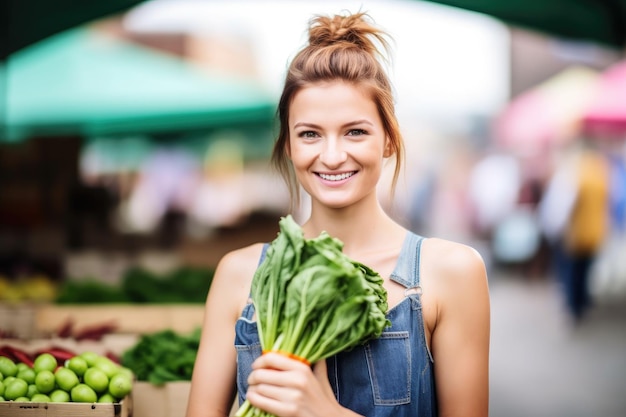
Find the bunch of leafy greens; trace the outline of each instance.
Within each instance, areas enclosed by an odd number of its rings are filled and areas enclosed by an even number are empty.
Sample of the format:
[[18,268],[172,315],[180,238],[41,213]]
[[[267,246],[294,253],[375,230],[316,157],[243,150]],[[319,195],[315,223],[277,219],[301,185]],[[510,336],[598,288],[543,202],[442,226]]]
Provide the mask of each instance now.
[[[314,239],[305,239],[301,228],[289,215],[279,221],[280,230],[277,237],[269,246],[264,260],[255,273],[252,284],[252,298],[257,314],[258,329],[262,350],[267,351],[276,351],[303,359],[309,363],[314,363],[380,336],[384,329],[391,324],[385,315],[388,307],[387,296],[382,277],[370,268],[349,258],[342,251],[344,243],[324,232]],[[236,413],[236,417],[273,416],[255,408],[245,401]]]
[[190,381],[199,345],[201,330],[198,328],[186,335],[177,333],[169,329],[150,334],[143,334],[135,345],[125,351],[121,358],[121,363],[132,370],[139,381],[147,381],[155,385],[161,385],[168,382],[177,381]]

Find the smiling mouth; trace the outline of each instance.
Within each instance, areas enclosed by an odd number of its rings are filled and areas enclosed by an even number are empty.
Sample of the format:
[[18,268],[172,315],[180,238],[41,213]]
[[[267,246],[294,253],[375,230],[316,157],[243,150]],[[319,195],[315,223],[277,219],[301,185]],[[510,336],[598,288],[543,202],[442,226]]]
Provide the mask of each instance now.
[[327,181],[341,181],[346,179],[356,174],[356,170],[351,172],[347,172],[339,174],[327,174],[317,173],[318,176],[323,179]]

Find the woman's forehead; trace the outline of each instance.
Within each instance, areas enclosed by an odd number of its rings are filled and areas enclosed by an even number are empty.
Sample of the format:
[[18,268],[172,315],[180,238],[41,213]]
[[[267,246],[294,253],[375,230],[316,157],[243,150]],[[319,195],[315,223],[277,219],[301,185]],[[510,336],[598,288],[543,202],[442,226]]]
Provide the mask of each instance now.
[[328,84],[311,86],[303,89],[296,94],[290,106],[289,123],[292,126],[302,123],[323,125],[352,123],[359,120],[369,121],[371,124],[380,123],[379,112],[375,102],[371,98],[367,91],[346,83]]

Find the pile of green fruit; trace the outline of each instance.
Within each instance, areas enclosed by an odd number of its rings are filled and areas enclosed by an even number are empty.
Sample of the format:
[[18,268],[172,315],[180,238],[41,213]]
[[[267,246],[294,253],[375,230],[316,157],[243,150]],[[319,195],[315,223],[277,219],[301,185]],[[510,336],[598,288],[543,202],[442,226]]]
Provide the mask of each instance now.
[[16,363],[9,358],[0,355],[0,401],[43,402],[52,402],[115,403],[119,402],[131,392],[134,377],[132,371],[114,362],[107,357],[99,355],[93,352],[84,352],[64,361],[66,362],[60,367],[56,358],[48,353],[43,353],[37,356],[31,366],[20,362]]

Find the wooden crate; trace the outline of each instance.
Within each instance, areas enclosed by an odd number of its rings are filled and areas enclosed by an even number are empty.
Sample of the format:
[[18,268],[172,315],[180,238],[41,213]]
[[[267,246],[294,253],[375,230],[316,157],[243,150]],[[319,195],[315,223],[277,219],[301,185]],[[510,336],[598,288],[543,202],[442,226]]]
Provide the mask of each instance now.
[[132,416],[132,401],[130,396],[119,403],[74,403],[70,402],[62,403],[48,403],[16,402],[12,401],[0,402],[0,417],[128,417]]
[[188,333],[202,325],[204,316],[204,304],[155,304],[139,305],[117,304],[61,305],[49,304],[38,306],[36,313],[35,324],[37,334],[43,335],[55,333],[68,319],[72,320],[76,329],[86,326],[108,323],[114,324],[118,333],[151,333],[163,330],[170,329],[180,333]]

